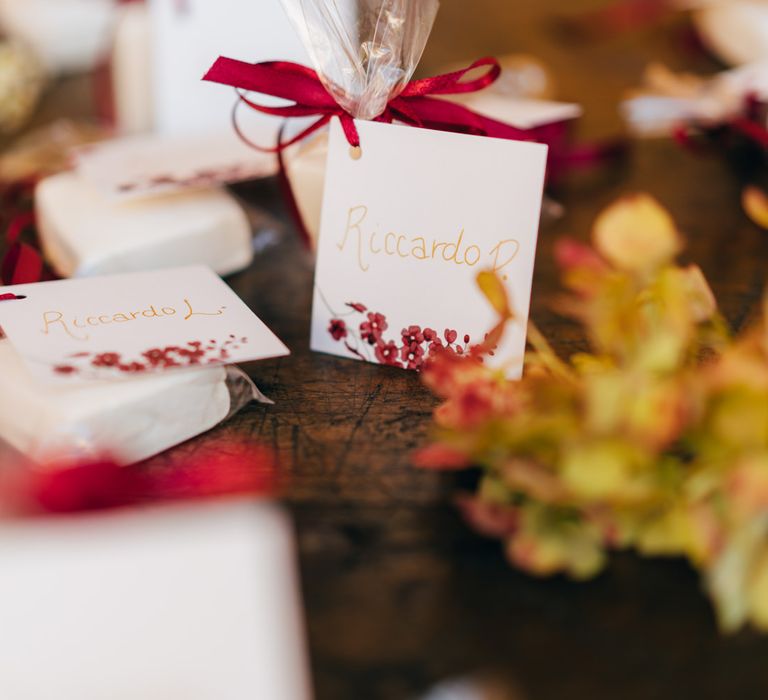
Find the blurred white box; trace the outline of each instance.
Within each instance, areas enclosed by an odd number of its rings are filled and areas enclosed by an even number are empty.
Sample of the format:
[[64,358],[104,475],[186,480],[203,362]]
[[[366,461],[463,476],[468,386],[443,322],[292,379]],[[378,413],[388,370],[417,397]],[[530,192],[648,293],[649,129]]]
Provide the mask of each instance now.
[[50,71],[67,73],[91,70],[107,50],[114,21],[116,4],[113,0],[0,0],[0,28],[8,35],[24,40],[38,53]]
[[[202,77],[220,55],[251,62],[271,60],[287,60],[307,64],[309,59],[279,0],[148,0],[152,29],[154,120],[155,130],[161,133],[180,134],[231,130],[230,117],[236,98],[235,93],[220,86],[202,82]],[[259,120],[275,125],[280,121],[272,117],[259,116]]]
[[17,700],[305,700],[311,696],[299,599],[292,531],[287,515],[271,504],[239,499],[214,502],[0,524],[0,699]]

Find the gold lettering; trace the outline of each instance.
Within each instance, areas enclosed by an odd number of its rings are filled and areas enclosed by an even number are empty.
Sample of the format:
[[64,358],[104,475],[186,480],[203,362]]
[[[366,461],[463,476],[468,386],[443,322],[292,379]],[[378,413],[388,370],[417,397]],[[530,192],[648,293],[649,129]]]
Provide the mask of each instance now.
[[[367,216],[368,211],[367,207],[362,205],[350,208],[348,212],[347,224],[343,239],[341,243],[336,245],[342,253],[346,245],[350,231],[357,228],[358,236],[361,232],[360,226]],[[352,219],[355,212],[361,212],[361,215],[356,222],[352,223]]]
[[[435,260],[473,267],[479,264],[485,254],[479,245],[465,243],[466,229],[462,227],[453,241],[443,241],[422,236],[411,236],[393,231],[384,234],[374,226],[369,232],[364,227],[369,214],[369,209],[365,204],[348,208],[346,226],[342,239],[336,244],[340,251],[344,252],[349,244],[356,246],[357,264],[362,271],[367,272],[371,266],[365,257],[380,255],[397,256],[403,259],[413,258],[419,261]],[[490,252],[495,273],[502,271],[516,259],[520,252],[520,242],[515,239],[506,239],[499,242]],[[162,307],[162,313],[168,315],[173,315],[176,311],[171,307]],[[157,313],[154,307],[150,307],[153,314]],[[187,317],[194,314],[189,306],[190,312]]]
[[221,316],[224,312],[224,307],[220,308],[220,310],[216,312],[202,312],[194,311],[192,306],[189,300],[185,298],[183,303],[186,305],[188,312],[184,319],[185,321],[190,319],[193,315],[214,316]]
[[[443,258],[446,262],[450,262],[452,260],[458,265],[462,265],[464,262],[459,261],[457,257],[463,238],[465,230],[462,229],[456,242],[456,243],[447,244],[443,252]],[[448,250],[453,248],[453,252],[450,256],[448,253]]]
[[126,315],[122,313],[118,313],[113,316],[113,321],[118,323],[129,322],[132,320]]
[[[412,250],[412,256],[419,260],[423,260],[427,259],[426,244],[426,240],[422,237],[418,237],[413,239],[414,246]],[[415,244],[417,241],[421,241],[420,245]],[[421,251],[421,255],[417,255],[417,251]]]
[[[349,209],[346,228],[343,239],[337,246],[339,250],[343,252],[351,231],[355,230],[357,233],[357,252],[358,264],[362,271],[367,271],[370,267],[364,263],[362,256],[362,237],[363,235],[361,225],[366,218],[368,213],[367,207],[361,205]],[[357,220],[353,222],[353,218],[358,214]]]
[[398,255],[402,258],[406,258],[409,257],[409,253],[402,253],[400,245],[401,241],[405,241],[406,237],[405,235],[401,235],[397,237],[397,251]]
[[433,241],[432,248],[432,253],[431,257],[434,259],[437,255],[437,251],[441,248],[443,248],[444,249],[447,245],[447,243],[442,243],[437,241]]
[[[473,245],[468,247],[464,254],[464,261],[468,266],[472,266],[476,265],[479,261],[481,256],[481,252],[479,246]],[[474,251],[476,252],[476,256],[474,260],[470,262],[470,251]]]
[[147,317],[145,318],[159,317],[160,313],[159,315],[157,311],[154,306],[155,305],[151,305],[150,307],[142,312],[142,316]]
[[175,315],[177,312],[175,308],[171,307],[164,307],[160,310],[162,310],[163,314],[168,316]]
[[78,336],[72,333],[63,317],[63,313],[56,311],[47,311],[43,313],[43,320],[44,326],[42,333],[49,336],[52,327],[56,324],[61,324],[62,331],[72,338],[78,340],[88,340],[89,336]]
[[[494,256],[493,268],[493,272],[498,272],[511,263],[516,257],[520,250],[520,242],[514,239],[506,239],[498,243],[492,250],[490,254]],[[502,263],[502,255],[506,256]]]

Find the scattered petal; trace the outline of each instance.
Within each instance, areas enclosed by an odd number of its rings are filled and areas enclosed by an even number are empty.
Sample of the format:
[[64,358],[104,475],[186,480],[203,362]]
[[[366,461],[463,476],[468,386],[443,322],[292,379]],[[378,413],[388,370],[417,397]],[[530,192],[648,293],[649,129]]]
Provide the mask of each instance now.
[[752,222],[764,229],[768,230],[768,195],[761,189],[755,186],[751,185],[744,188],[742,195],[742,205],[745,212]]
[[494,309],[502,318],[506,319],[512,317],[507,289],[497,274],[487,271],[483,271],[478,274],[477,279],[477,284]]
[[593,241],[598,252],[615,267],[632,272],[640,272],[651,271],[672,261],[681,248],[681,240],[671,216],[655,199],[644,193],[625,197],[607,208],[600,214],[593,229]]

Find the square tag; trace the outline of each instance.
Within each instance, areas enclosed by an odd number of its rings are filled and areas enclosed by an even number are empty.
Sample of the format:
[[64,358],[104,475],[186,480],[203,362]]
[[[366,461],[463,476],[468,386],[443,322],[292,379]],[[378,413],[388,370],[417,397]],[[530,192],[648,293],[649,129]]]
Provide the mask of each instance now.
[[0,328],[35,376],[46,382],[69,382],[126,378],[155,372],[266,359],[290,354],[288,349],[225,283],[207,267],[195,266],[148,272],[0,287],[0,297],[13,295],[20,298],[0,300]]
[[[253,179],[270,177],[278,173],[278,162],[274,154],[256,151],[245,144],[233,132],[198,136],[178,136],[148,135],[124,137],[82,147],[74,151],[77,172],[91,187],[109,200],[122,201],[169,194],[192,189],[207,188]],[[248,133],[255,140],[268,146],[276,142],[276,133],[274,128],[265,124]]]
[[355,160],[337,119],[332,122],[315,284],[311,349],[348,358],[417,369],[438,343],[458,349],[480,342],[498,320],[475,283],[478,272],[494,269],[507,286],[516,316],[496,354],[496,361],[504,363],[510,377],[521,377],[548,147],[540,144],[495,139],[372,122],[356,122],[362,145],[362,156]]

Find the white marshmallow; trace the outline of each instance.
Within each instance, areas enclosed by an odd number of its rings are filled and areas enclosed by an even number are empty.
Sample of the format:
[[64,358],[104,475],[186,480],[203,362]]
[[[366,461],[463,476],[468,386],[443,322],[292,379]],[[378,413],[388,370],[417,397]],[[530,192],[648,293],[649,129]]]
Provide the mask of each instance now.
[[8,340],[0,340],[0,438],[34,461],[70,456],[107,455],[125,464],[141,461],[205,432],[226,418],[230,409],[230,396],[226,381],[226,370],[221,367],[171,371],[151,376],[139,376],[117,381],[97,381],[72,385],[46,385],[33,378]]
[[47,178],[38,185],[35,195],[39,234],[46,257],[56,272],[63,277],[78,277],[122,273],[204,263],[222,276],[248,267],[253,256],[250,226],[246,214],[234,197],[221,188],[199,190],[158,196],[130,202],[109,201],[75,173],[69,172]]

